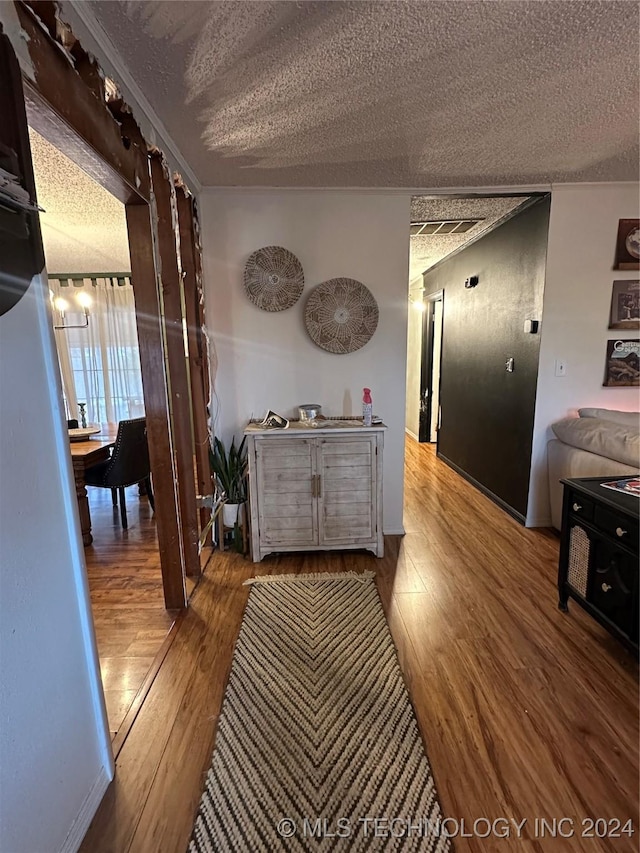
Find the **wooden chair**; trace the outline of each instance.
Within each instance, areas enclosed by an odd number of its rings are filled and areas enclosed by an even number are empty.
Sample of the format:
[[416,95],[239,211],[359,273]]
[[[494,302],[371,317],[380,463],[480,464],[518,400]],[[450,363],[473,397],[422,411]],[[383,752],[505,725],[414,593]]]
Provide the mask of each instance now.
[[85,475],[86,485],[101,487],[111,489],[115,507],[117,503],[116,493],[119,493],[121,521],[124,529],[128,527],[125,499],[125,488],[143,481],[151,508],[155,509],[154,499],[150,479],[150,470],[145,417],[119,421],[115,445],[110,459],[87,469]]

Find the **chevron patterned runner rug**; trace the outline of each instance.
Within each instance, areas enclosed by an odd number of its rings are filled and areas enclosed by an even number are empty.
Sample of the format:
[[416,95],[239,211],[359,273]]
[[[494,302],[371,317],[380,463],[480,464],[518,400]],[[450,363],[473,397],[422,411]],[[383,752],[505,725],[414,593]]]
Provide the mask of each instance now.
[[254,578],[234,655],[219,722],[212,761],[188,849],[190,853],[272,853],[276,851],[357,851],[416,850],[439,853],[450,850],[434,783],[372,574],[266,576]]

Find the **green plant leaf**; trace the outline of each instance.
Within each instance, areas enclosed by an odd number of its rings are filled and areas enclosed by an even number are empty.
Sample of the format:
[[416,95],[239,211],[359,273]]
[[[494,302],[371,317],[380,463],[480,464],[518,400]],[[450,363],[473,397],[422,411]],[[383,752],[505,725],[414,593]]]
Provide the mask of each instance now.
[[228,453],[222,440],[218,436],[214,438],[213,447],[208,448],[211,468],[220,486],[224,490],[228,502],[241,503],[245,501],[247,497],[246,479],[247,467],[246,436],[244,436],[239,446],[236,445],[235,437],[233,437]]

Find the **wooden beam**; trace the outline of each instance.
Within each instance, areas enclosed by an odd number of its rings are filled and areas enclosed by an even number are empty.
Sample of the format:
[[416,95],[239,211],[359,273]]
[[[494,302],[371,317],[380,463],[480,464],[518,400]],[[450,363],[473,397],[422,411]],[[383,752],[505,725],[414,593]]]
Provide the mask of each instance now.
[[[202,302],[201,252],[193,199],[182,187],[176,187],[177,206],[180,240],[180,252],[182,268],[189,355],[189,368],[191,384],[192,407],[198,493],[202,495],[212,494],[212,480],[209,459],[209,437],[207,411],[208,383],[207,356],[203,332],[204,318],[204,306]],[[210,519],[211,511],[204,507],[200,512],[200,530],[204,529]],[[205,540],[208,545],[211,541],[211,530]]]
[[[51,122],[50,111],[71,130],[75,141],[74,160],[104,186],[126,204],[141,199],[149,200],[149,177],[145,150],[140,147],[140,136],[131,132],[127,136],[111,113],[104,99],[100,97],[101,87],[96,85],[97,67],[88,57],[76,40],[72,49],[67,51],[69,58],[65,57],[66,48],[38,23],[33,10],[26,3],[14,2],[21,26],[26,35],[29,53],[35,72],[35,80],[26,80],[28,114],[30,124],[51,142],[66,151],[68,146],[61,145],[50,135],[57,126],[57,133],[64,133],[58,122]],[[90,169],[96,166],[95,152],[103,161],[94,174]],[[84,70],[84,80],[76,68]],[[72,54],[76,67],[69,61]]]
[[157,528],[166,609],[179,609],[188,605],[183,570],[183,553],[178,500],[176,485],[177,473],[172,447],[161,313],[161,300],[157,281],[154,255],[152,226],[149,205],[126,205],[126,213],[134,293],[141,368],[151,468],[155,495]]
[[186,348],[183,330],[183,292],[179,250],[175,190],[166,163],[160,154],[151,154],[151,178],[157,216],[159,267],[161,274],[164,323],[170,395],[170,408],[173,427],[174,444],[185,572],[192,577],[198,577],[201,571],[198,553],[198,521],[194,464],[194,446],[191,419],[191,399],[190,378],[187,369],[188,352]]
[[195,244],[195,270],[197,290],[196,295],[196,304],[198,323],[198,344],[200,356],[200,365],[205,402],[208,408],[211,392],[210,383],[208,338],[206,333],[205,310],[205,301],[202,268],[202,253],[197,202],[192,197],[193,225],[193,233]]

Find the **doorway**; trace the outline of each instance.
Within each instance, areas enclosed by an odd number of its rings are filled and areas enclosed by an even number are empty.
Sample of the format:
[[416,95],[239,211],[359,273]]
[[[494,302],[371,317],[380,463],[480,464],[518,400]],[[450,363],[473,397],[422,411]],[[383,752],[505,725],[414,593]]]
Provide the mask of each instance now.
[[[119,421],[145,416],[136,321],[136,306],[130,272],[130,257],[124,204],[92,179],[66,155],[30,127],[29,135],[40,214],[40,223],[51,296],[66,307],[51,309],[65,411],[68,422],[101,431],[87,442],[102,445],[102,436],[113,438]],[[86,574],[111,741],[123,735],[125,722],[175,622],[175,615],[165,610],[156,524],[148,496],[135,485],[125,489],[128,526],[123,529],[119,506],[114,505],[109,489],[81,488],[86,493],[80,512]],[[77,451],[83,442],[71,444],[75,472]],[[84,530],[83,515],[88,519],[88,532]]]
[[424,308],[423,315],[420,389],[419,442],[437,443],[440,415],[440,370],[442,346],[444,295],[442,291],[423,297]]
[[410,237],[409,304],[408,320],[405,430],[414,440],[435,444],[438,452],[446,414],[440,396],[440,378],[443,332],[445,326],[444,311],[452,309],[449,301],[445,304],[442,287],[426,286],[427,278],[435,270],[474,243],[484,238],[528,206],[535,197],[529,193],[513,193],[501,195],[434,195],[414,196],[411,200],[409,233]]
[[[194,446],[191,405],[204,410],[204,385],[189,388],[187,352],[183,332],[185,322],[197,332],[202,323],[185,321],[186,300],[196,316],[199,248],[194,200],[169,171],[160,151],[149,152],[129,113],[120,121],[121,102],[88,60],[83,66],[78,42],[74,42],[74,64],[62,62],[60,45],[43,33],[27,7],[17,8],[38,73],[35,79],[21,79],[18,65],[9,43],[4,38],[0,58],[8,58],[12,94],[2,136],[3,148],[12,155],[11,170],[24,185],[31,202],[36,199],[27,124],[89,176],[122,205],[129,248],[127,263],[81,264],[80,271],[88,273],[77,286],[68,263],[56,264],[57,286],[71,291],[102,286],[124,291],[135,287],[135,328],[129,339],[138,338],[143,402],[137,388],[117,394],[126,410],[106,419],[115,421],[137,413],[131,409],[144,404],[157,516],[153,519],[147,500],[130,495],[130,521],[143,519],[157,536],[153,541],[154,558],[161,573],[158,607],[165,622],[159,630],[164,632],[187,602],[187,580],[196,581],[200,574],[199,532],[194,471]],[[49,308],[45,294],[39,302],[48,365],[57,390],[53,410],[58,418],[63,412]],[[30,244],[16,248],[31,252],[29,274],[43,270],[40,224],[36,213],[29,208],[28,235]],[[88,560],[80,542],[72,541],[80,530],[72,517],[75,500],[65,500],[72,548],[78,545],[79,591],[85,605],[89,605],[85,576]],[[125,578],[110,577],[110,559],[98,559],[97,571],[112,585],[102,598],[134,598]],[[58,450],[65,490],[69,485],[69,438],[59,421]],[[179,216],[183,257],[179,258],[173,216],[177,198],[185,217]],[[86,411],[88,421],[101,421],[107,394],[96,394],[98,415]],[[115,632],[112,648],[130,648],[119,630],[118,619],[112,619]],[[142,626],[138,636],[148,653],[150,636],[148,626]],[[96,511],[112,517],[111,495],[102,492],[107,502]],[[119,679],[129,694],[138,691],[124,671]],[[139,577],[145,570],[135,558],[130,567]],[[89,67],[88,83],[73,67]],[[81,419],[81,413],[68,408],[66,419]],[[93,639],[88,631],[87,645],[95,661]],[[204,481],[209,462],[197,467]],[[156,205],[151,209],[151,171]],[[82,320],[66,324],[66,329],[83,326]],[[121,528],[113,525],[111,533],[117,532],[125,543]],[[206,452],[206,439],[200,442],[201,456]],[[186,251],[194,257],[186,264]]]

